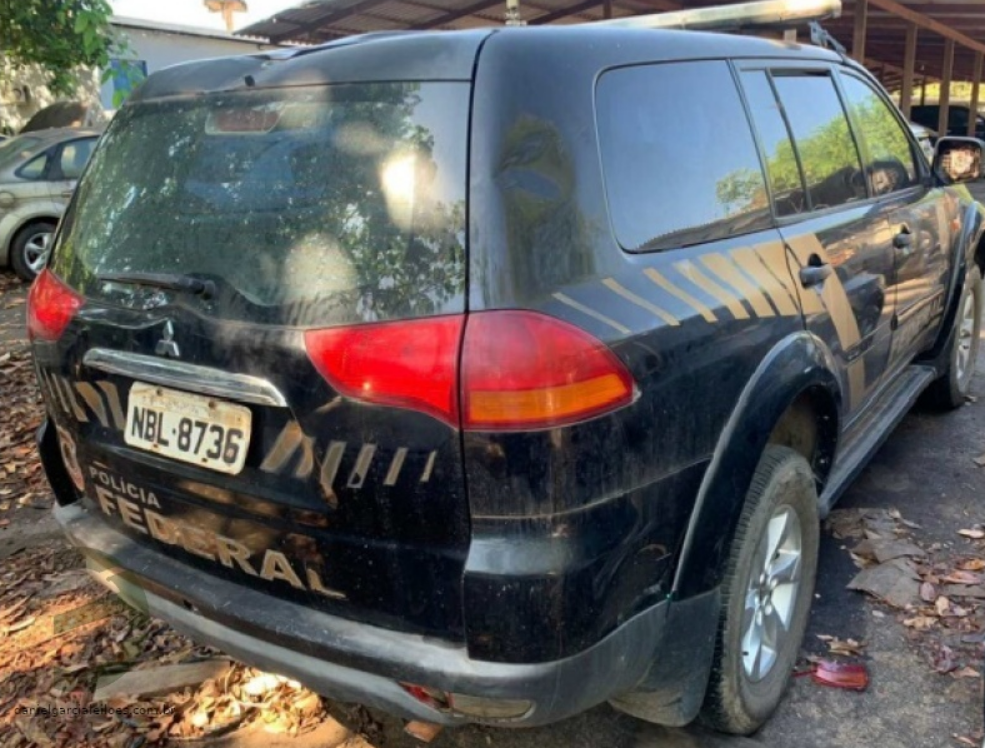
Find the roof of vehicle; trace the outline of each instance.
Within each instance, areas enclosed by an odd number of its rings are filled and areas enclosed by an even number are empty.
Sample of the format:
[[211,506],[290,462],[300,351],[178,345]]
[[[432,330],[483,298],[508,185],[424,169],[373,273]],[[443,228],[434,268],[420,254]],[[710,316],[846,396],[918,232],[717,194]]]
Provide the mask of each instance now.
[[241,89],[350,82],[444,80],[471,80],[479,47],[493,39],[489,53],[508,56],[514,51],[528,52],[534,47],[546,61],[564,61],[587,47],[609,47],[626,62],[733,57],[782,57],[838,61],[846,59],[835,53],[818,47],[730,34],[690,31],[629,29],[589,24],[515,28],[502,27],[462,31],[381,32],[350,37],[315,47],[282,50],[179,64],[151,75],[130,98],[128,104],[165,97]]

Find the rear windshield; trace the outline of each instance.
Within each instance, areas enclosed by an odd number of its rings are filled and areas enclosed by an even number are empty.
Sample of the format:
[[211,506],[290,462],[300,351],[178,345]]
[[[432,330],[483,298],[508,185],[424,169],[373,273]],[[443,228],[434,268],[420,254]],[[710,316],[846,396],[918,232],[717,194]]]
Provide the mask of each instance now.
[[[464,309],[466,167],[469,83],[432,82],[355,84],[249,91],[155,101],[124,107],[115,119],[95,153],[65,221],[52,259],[53,272],[89,297],[138,308],[173,303],[199,303],[206,313],[258,322],[303,326],[422,316]],[[214,280],[218,291],[212,300],[180,298],[177,293],[100,279],[107,273],[169,273]]]

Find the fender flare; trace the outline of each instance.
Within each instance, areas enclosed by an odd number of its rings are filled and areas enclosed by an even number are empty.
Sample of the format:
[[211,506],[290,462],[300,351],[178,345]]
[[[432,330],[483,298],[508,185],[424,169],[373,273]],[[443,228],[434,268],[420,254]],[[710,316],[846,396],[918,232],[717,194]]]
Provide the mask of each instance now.
[[701,483],[685,535],[672,587],[672,597],[678,600],[716,588],[723,579],[731,544],[752,478],[773,429],[783,414],[800,395],[816,388],[822,388],[832,401],[832,454],[838,434],[842,395],[835,372],[835,361],[828,347],[811,332],[801,331],[790,335],[778,342],[763,359],[744,387],[720,436]]
[[[937,337],[933,345],[920,359],[926,361],[935,361],[944,354],[948,347],[967,271],[968,265],[976,262],[976,252],[985,233],[985,211],[976,202],[972,201],[964,206],[961,224],[961,230],[951,247],[951,270],[948,282],[945,310]],[[981,260],[985,263],[985,252]]]

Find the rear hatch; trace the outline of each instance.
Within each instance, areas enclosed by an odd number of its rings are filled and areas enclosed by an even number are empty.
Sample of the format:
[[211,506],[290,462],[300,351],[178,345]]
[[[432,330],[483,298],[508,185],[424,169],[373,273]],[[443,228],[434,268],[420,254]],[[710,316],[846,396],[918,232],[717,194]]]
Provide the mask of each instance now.
[[460,336],[465,305],[465,204],[470,82],[420,81],[252,87],[235,90],[147,98],[120,111],[98,148],[60,232],[50,268],[41,281],[37,314],[58,327],[56,308],[79,307],[64,330],[34,330],[39,374],[61,436],[77,453],[86,502],[122,532],[202,571],[341,615],[411,631],[461,638],[461,584],[469,531],[454,385],[425,378],[442,338]]

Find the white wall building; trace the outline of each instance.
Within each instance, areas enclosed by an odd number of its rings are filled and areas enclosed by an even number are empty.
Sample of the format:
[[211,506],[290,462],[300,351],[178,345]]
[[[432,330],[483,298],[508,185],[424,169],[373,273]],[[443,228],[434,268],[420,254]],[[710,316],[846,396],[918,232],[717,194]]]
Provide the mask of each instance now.
[[[273,49],[278,46],[231,35],[222,31],[114,16],[111,23],[117,33],[126,38],[129,48],[125,61],[113,61],[113,76],[100,85],[101,71],[82,71],[78,88],[73,98],[89,105],[94,112],[90,119],[90,124],[103,119],[116,108],[114,99],[121,100],[141,78],[171,65],[201,59],[247,54]],[[34,113],[57,100],[44,85],[44,74],[39,70],[11,70],[0,54],[0,131],[17,131]],[[124,73],[125,67],[132,71],[130,75]]]

